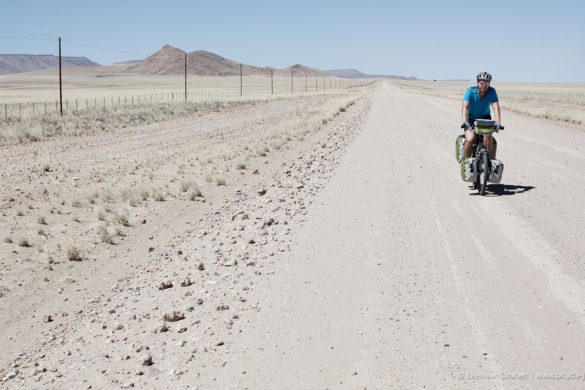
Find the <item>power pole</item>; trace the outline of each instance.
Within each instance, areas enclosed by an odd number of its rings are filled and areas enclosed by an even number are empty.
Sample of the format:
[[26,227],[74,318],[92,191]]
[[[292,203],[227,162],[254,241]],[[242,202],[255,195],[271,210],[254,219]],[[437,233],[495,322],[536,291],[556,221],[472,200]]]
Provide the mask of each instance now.
[[61,47],[61,37],[59,37],[59,81],[60,101],[60,114],[62,117],[63,113],[62,96],[62,66]]

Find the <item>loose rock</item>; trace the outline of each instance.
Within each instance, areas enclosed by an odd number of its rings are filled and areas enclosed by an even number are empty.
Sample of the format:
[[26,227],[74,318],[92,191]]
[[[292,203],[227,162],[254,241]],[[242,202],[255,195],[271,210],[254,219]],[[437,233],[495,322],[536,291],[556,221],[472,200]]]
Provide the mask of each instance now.
[[186,317],[185,316],[182,312],[178,311],[173,311],[173,312],[165,314],[163,317],[163,320],[167,322],[174,322],[182,320]]

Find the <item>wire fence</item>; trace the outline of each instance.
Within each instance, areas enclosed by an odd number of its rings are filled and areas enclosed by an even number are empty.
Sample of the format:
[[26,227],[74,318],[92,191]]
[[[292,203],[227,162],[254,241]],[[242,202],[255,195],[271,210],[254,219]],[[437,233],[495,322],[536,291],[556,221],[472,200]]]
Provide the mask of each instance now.
[[[101,96],[67,98],[62,101],[62,108],[59,100],[44,100],[0,103],[0,121],[8,122],[21,121],[45,115],[53,115],[63,113],[74,114],[90,109],[94,110],[98,108],[106,111],[124,107],[129,107],[147,104],[167,104],[187,102],[197,102],[209,100],[233,100],[274,96],[325,93],[366,86],[372,84],[373,80],[356,80],[317,76],[297,76],[293,75],[289,78],[285,77],[268,77],[262,82],[258,81],[258,75],[250,85],[245,85],[242,80],[239,86],[233,77],[226,77],[226,82],[200,84],[203,77],[199,77],[200,85],[188,86],[187,95],[183,92],[159,92],[155,93],[119,95],[120,90],[115,88],[107,89],[97,88],[88,95],[102,92]],[[73,91],[71,95],[78,95],[81,93]],[[88,85],[87,90],[92,90]]]

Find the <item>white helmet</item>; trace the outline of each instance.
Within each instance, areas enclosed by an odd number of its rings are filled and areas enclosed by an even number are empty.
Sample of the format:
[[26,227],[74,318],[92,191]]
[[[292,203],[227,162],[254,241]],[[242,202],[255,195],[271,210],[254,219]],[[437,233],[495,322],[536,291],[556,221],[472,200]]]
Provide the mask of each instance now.
[[482,81],[491,82],[492,78],[491,74],[487,72],[482,72],[478,74],[477,75],[477,81]]

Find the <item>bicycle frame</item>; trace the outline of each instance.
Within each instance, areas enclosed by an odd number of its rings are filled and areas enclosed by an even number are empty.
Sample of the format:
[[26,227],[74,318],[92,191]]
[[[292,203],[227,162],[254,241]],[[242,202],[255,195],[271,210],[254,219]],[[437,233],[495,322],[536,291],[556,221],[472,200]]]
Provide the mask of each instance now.
[[493,124],[489,123],[489,127],[482,123],[474,122],[473,130],[476,136],[473,148],[473,155],[475,158],[475,167],[477,174],[476,182],[474,184],[474,188],[477,188],[479,195],[484,195],[487,187],[488,179],[491,173],[491,160],[488,152],[484,144],[484,135],[493,133]]

